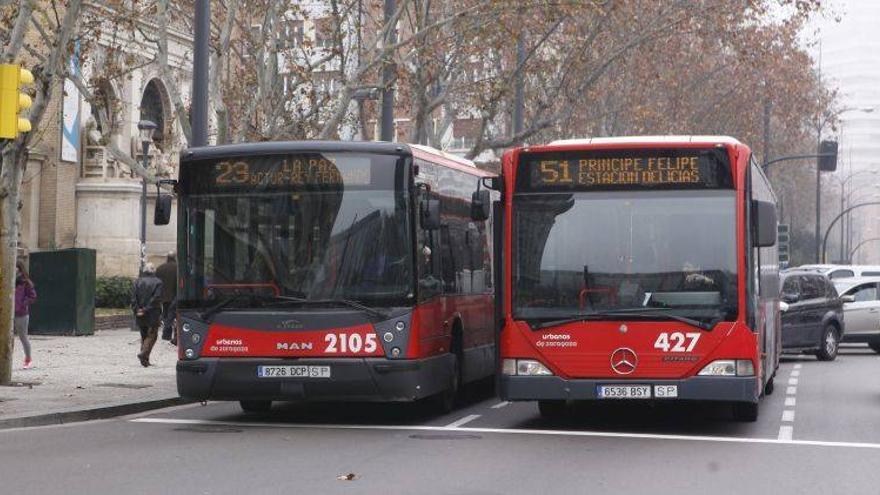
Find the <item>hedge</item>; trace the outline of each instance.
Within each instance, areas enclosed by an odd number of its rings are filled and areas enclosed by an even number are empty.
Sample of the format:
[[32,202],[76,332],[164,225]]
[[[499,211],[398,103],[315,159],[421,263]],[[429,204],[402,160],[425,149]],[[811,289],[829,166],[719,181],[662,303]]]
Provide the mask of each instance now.
[[110,277],[98,277],[96,281],[95,298],[95,306],[105,308],[129,308],[131,301],[131,293],[133,280],[127,277],[119,276],[114,276]]

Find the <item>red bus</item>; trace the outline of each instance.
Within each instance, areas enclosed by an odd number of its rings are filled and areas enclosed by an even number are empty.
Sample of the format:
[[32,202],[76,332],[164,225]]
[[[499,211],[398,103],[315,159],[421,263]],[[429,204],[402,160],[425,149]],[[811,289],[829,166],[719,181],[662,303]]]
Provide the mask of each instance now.
[[639,400],[663,401],[682,400],[730,402],[736,419],[750,421],[757,419],[759,397],[772,391],[780,354],[779,280],[776,241],[776,200],[768,181],[747,146],[729,137],[633,137],[559,141],[549,145],[511,149],[503,157],[503,250],[499,262],[503,286],[500,296],[500,396],[509,401],[538,401],[540,413],[549,417],[564,412],[568,401]]
[[[273,401],[412,401],[432,396],[449,409],[461,384],[493,375],[496,368],[491,233],[491,194],[482,181],[493,177],[467,161],[429,148],[390,143],[322,142],[266,142],[189,149],[182,153],[179,178],[176,184],[180,288],[178,297],[179,361],[176,369],[180,396],[200,400],[238,400],[245,411],[265,411]],[[157,202],[157,223],[169,221],[170,196]]]

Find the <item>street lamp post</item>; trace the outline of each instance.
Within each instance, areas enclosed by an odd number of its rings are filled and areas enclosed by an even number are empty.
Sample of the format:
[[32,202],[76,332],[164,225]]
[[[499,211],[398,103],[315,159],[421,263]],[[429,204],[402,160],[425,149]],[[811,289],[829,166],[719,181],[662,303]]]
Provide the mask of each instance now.
[[[139,274],[142,274],[146,261],[146,221],[147,215],[147,178],[142,175],[142,191],[140,205],[141,212],[140,231],[140,257]],[[137,125],[142,146],[143,159],[142,159],[144,171],[146,171],[149,163],[149,149],[157,124],[149,120],[140,120]]]
[[880,201],[874,200],[861,203],[849,207],[836,216],[830,223],[825,232],[821,245],[821,252],[820,263],[826,263],[826,254],[828,237],[835,224],[846,214],[855,209],[863,207],[880,205]]
[[[818,157],[816,163],[816,175],[815,226],[814,237],[816,244],[816,256],[818,262],[820,258],[819,254],[821,246],[820,242],[821,220],[821,170]],[[874,107],[845,107],[833,112],[829,113],[816,125],[817,137],[817,149],[821,146],[822,136],[822,132],[827,124],[833,119],[847,112],[854,111],[865,113],[872,113],[876,108]],[[824,252],[821,257],[824,258]]]
[[[850,186],[849,193],[846,192],[847,183],[851,181],[854,177],[865,174],[876,176],[880,171],[875,169],[869,170],[862,170],[850,173],[842,179],[833,176],[829,177],[836,181],[840,187],[840,212],[853,203],[849,200],[855,192],[865,188],[865,186],[871,187],[880,188],[879,184],[865,184],[855,187]],[[848,260],[846,256],[849,251],[849,241],[848,237],[849,225],[849,218],[851,214],[847,214],[841,221],[840,232],[840,260]]]

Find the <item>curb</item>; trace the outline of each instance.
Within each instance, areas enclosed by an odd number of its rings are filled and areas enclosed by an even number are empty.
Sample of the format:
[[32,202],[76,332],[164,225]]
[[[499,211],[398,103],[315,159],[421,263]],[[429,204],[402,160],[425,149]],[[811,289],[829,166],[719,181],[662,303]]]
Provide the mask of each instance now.
[[117,417],[158,409],[191,403],[195,401],[176,397],[163,399],[105,406],[87,409],[57,412],[38,415],[0,419],[0,430],[6,429],[65,424]]

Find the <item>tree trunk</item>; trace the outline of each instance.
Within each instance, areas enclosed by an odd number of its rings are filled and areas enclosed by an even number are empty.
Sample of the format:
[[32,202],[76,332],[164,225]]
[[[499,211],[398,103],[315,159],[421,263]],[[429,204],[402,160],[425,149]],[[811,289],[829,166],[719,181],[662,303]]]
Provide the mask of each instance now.
[[9,140],[2,154],[2,171],[0,171],[0,296],[0,331],[2,335],[0,342],[0,385],[9,385],[12,375],[12,354],[14,341],[11,329],[14,314],[15,270],[20,222],[18,209],[22,171],[21,160],[17,160],[18,153],[14,150],[15,142]]

